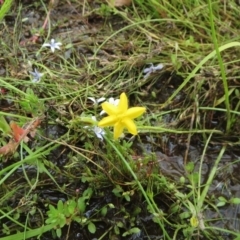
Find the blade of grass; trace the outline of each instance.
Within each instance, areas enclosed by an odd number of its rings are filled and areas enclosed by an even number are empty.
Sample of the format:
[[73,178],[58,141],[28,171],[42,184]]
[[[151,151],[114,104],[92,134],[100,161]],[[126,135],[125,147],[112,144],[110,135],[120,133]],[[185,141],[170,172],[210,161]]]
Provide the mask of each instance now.
[[[6,213],[2,210],[0,208],[0,212],[2,216],[0,216],[0,219],[5,218],[6,218],[20,226],[24,228],[25,228],[25,225],[21,224],[22,223],[16,220],[12,217],[9,215],[13,214],[16,209],[14,209]],[[29,230],[31,229],[27,227],[28,231]],[[0,239],[2,239],[1,237]]]
[[9,11],[11,7],[13,0],[5,0],[3,4],[0,9],[0,23],[2,20]]
[[[163,108],[167,106],[177,95],[186,85],[195,75],[199,70],[205,63],[216,55],[216,50],[215,50],[210,53],[197,65],[183,82],[174,92],[161,107]],[[236,47],[240,47],[240,42],[230,42],[218,48],[219,52],[221,52],[229,48]]]
[[212,6],[212,1],[210,0],[208,0],[208,5],[210,17],[210,21],[212,37],[218,61],[220,67],[223,84],[224,90],[225,102],[227,117],[226,132],[228,132],[230,130],[231,126],[231,116],[229,98],[229,93],[227,80],[226,76],[226,72],[224,67],[222,58],[220,53],[219,48],[216,31],[215,28],[214,20],[214,16]]
[[54,228],[54,225],[46,225],[48,226],[43,226],[39,228],[23,232],[18,233],[16,234],[1,238],[1,240],[18,240],[27,239],[33,237],[39,236],[43,234],[45,232],[47,232]]
[[[226,146],[223,146],[221,150],[218,155],[217,159],[215,160],[214,165],[212,168],[206,183],[205,186],[202,191],[200,196],[198,200],[198,203],[197,208],[199,212],[201,211],[202,207],[208,191],[212,183],[214,177],[217,171],[220,160],[221,160],[226,149]],[[203,156],[202,158],[206,155],[205,154],[201,155]],[[204,152],[206,152],[206,148],[205,147]],[[203,159],[201,159],[201,163],[203,160]],[[199,186],[199,190],[200,192],[200,188]],[[200,185],[200,182],[199,183]]]
[[[121,159],[126,167],[129,171],[133,177],[137,184],[144,197],[147,202],[149,207],[153,213],[155,212],[161,214],[162,214],[159,210],[155,204],[152,204],[147,194],[142,185],[138,179],[136,175],[126,160],[114,144],[105,136],[104,137],[105,139],[110,146],[114,149]],[[163,223],[158,219],[157,218],[158,223],[167,239],[171,239],[166,231],[166,230]]]

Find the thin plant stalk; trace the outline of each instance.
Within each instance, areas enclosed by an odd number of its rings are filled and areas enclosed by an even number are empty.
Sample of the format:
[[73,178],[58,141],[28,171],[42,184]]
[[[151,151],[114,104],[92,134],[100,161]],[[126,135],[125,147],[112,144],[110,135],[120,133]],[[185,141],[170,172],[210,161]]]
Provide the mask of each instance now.
[[212,8],[212,1],[210,0],[208,0],[208,5],[210,16],[210,21],[212,37],[218,61],[220,67],[223,84],[224,90],[225,102],[227,117],[226,132],[228,132],[230,130],[231,126],[231,116],[229,98],[229,93],[227,80],[226,76],[226,72],[224,67],[222,58],[220,52],[217,37],[215,29],[214,18],[214,16]]
[[211,186],[212,182],[217,171],[220,160],[221,160],[226,149],[226,146],[223,146],[219,154],[218,155],[217,159],[215,161],[213,168],[212,168],[206,183],[201,194],[199,199],[198,200],[198,204],[197,206],[198,210],[202,209],[203,203],[205,199],[210,186]]

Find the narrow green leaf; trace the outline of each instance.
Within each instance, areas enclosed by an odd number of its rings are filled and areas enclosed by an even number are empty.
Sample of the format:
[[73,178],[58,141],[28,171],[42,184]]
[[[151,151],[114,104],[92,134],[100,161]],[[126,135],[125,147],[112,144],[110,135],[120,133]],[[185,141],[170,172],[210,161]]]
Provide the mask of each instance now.
[[11,133],[11,129],[9,125],[5,119],[4,116],[0,116],[0,130],[4,133],[6,134]]

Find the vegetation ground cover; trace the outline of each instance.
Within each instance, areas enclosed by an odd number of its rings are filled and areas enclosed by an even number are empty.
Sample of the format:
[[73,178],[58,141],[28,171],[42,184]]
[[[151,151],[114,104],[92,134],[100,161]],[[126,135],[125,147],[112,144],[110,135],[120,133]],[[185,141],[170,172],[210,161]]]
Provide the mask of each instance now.
[[[1,46],[0,55],[0,151],[1,155],[0,174],[0,210],[1,240],[20,239],[217,239],[240,239],[239,226],[240,181],[238,172],[239,166],[239,60],[240,53],[239,28],[239,15],[240,5],[238,1],[185,0],[181,1],[134,0],[126,4],[121,1],[82,1],[72,0],[52,1],[6,0],[1,2],[0,17]],[[113,117],[106,123],[101,121],[108,116]]]

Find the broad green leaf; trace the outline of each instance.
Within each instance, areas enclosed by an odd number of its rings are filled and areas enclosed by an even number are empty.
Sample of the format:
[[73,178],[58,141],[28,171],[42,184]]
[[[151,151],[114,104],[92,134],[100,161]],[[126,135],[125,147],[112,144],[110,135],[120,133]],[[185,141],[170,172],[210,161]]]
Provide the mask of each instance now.
[[104,216],[107,214],[107,207],[106,206],[102,208],[101,211],[101,215]]
[[61,228],[58,228],[56,231],[57,237],[60,238],[62,234]]
[[90,222],[88,225],[88,229],[90,233],[94,234],[96,231],[96,227],[94,223]]
[[230,203],[235,204],[240,204],[240,198],[232,198],[231,200],[230,198]]
[[78,200],[78,208],[81,213],[84,213],[85,211],[86,206],[85,202],[85,198],[84,197],[80,197]]
[[123,237],[126,237],[124,236],[135,234],[140,232],[140,229],[136,227],[135,227],[131,229],[122,234]]

